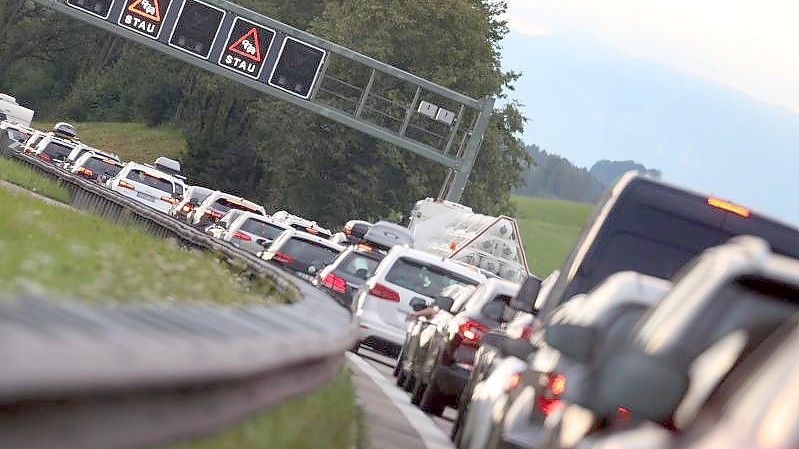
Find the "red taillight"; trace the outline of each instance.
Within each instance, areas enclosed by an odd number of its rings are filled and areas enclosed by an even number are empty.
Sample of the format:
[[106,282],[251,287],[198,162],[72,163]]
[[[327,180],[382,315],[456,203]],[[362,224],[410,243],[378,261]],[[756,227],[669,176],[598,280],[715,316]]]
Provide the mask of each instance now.
[[169,203],[174,205],[178,203],[179,201],[176,199],[170,196],[162,196],[161,199],[162,201],[169,202]]
[[529,339],[532,335],[533,330],[533,326],[531,325],[527,325],[522,328],[521,339],[525,339],[525,340]]
[[36,156],[40,159],[46,162],[50,162],[51,161],[51,157],[48,155],[44,153],[40,153]]
[[252,241],[251,237],[247,234],[243,233],[239,231],[235,231],[233,234],[233,238],[234,238],[246,241]]
[[275,252],[274,257],[273,255],[273,260],[275,260],[282,263],[290,264],[295,262],[295,258],[287,254],[279,252]]
[[182,207],[182,211],[187,214],[192,211],[192,206],[189,204],[187,204]]
[[542,374],[540,381],[540,389],[536,396],[536,404],[539,410],[545,415],[549,415],[562,404],[560,397],[566,390],[566,377],[560,374]]
[[218,219],[222,218],[223,214],[212,209],[208,209],[207,211],[206,209],[205,215],[207,215],[214,219]]
[[126,189],[135,190],[135,186],[132,184],[124,180],[120,180],[119,185],[119,187],[126,188]]
[[93,171],[84,167],[80,167],[77,171],[81,174],[87,176],[92,176],[94,175]]
[[465,343],[472,344],[476,344],[480,340],[484,333],[488,331],[487,327],[481,323],[474,321],[466,321],[459,326],[459,333]]
[[515,389],[520,385],[521,381],[522,373],[516,372],[517,373],[513,373],[512,377],[510,379],[506,388],[506,391],[511,391]]
[[375,296],[382,299],[394,302],[400,302],[400,297],[399,293],[381,284],[376,284],[369,292],[370,295]]
[[335,291],[342,293],[346,293],[346,280],[332,273],[325,276],[322,282],[325,286]]

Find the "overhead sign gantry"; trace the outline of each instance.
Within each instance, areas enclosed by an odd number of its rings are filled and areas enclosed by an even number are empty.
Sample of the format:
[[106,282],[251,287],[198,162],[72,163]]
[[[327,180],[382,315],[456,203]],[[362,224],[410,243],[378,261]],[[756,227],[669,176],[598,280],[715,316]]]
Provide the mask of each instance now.
[[171,56],[306,109],[444,165],[450,170],[440,197],[459,202],[473,167],[494,106],[494,98],[474,99],[224,0],[33,0],[42,4],[111,32],[148,46]]

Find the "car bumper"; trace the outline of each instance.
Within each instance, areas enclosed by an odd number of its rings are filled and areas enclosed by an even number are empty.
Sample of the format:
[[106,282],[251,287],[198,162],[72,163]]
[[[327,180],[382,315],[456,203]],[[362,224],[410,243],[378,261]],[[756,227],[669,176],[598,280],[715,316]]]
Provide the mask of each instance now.
[[396,346],[400,347],[404,344],[406,331],[400,328],[385,324],[378,316],[370,311],[360,309],[355,312],[360,322],[361,328],[361,340],[365,341],[371,338],[381,340]]
[[438,367],[434,377],[436,380],[436,387],[443,393],[451,397],[458,397],[464,389],[469,379],[471,371],[462,367],[455,365],[450,366],[440,366]]

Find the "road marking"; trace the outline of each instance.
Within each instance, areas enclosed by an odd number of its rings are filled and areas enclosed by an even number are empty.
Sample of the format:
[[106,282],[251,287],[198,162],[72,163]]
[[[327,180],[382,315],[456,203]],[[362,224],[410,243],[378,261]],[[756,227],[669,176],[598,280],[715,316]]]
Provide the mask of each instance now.
[[372,380],[394,404],[406,418],[411,425],[419,434],[427,449],[452,449],[454,448],[449,439],[426,414],[411,404],[407,396],[398,388],[393,383],[388,381],[380,372],[367,362],[360,357],[348,351],[346,355],[350,362],[354,364]]

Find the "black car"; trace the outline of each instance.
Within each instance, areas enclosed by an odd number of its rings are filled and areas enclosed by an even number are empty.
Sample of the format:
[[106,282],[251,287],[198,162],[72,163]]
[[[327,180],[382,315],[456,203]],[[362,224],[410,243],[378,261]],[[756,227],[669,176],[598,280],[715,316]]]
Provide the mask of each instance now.
[[344,249],[344,248],[328,240],[311,234],[290,229],[283,232],[260,257],[295,275],[309,282],[313,282],[317,273],[335,260]]

